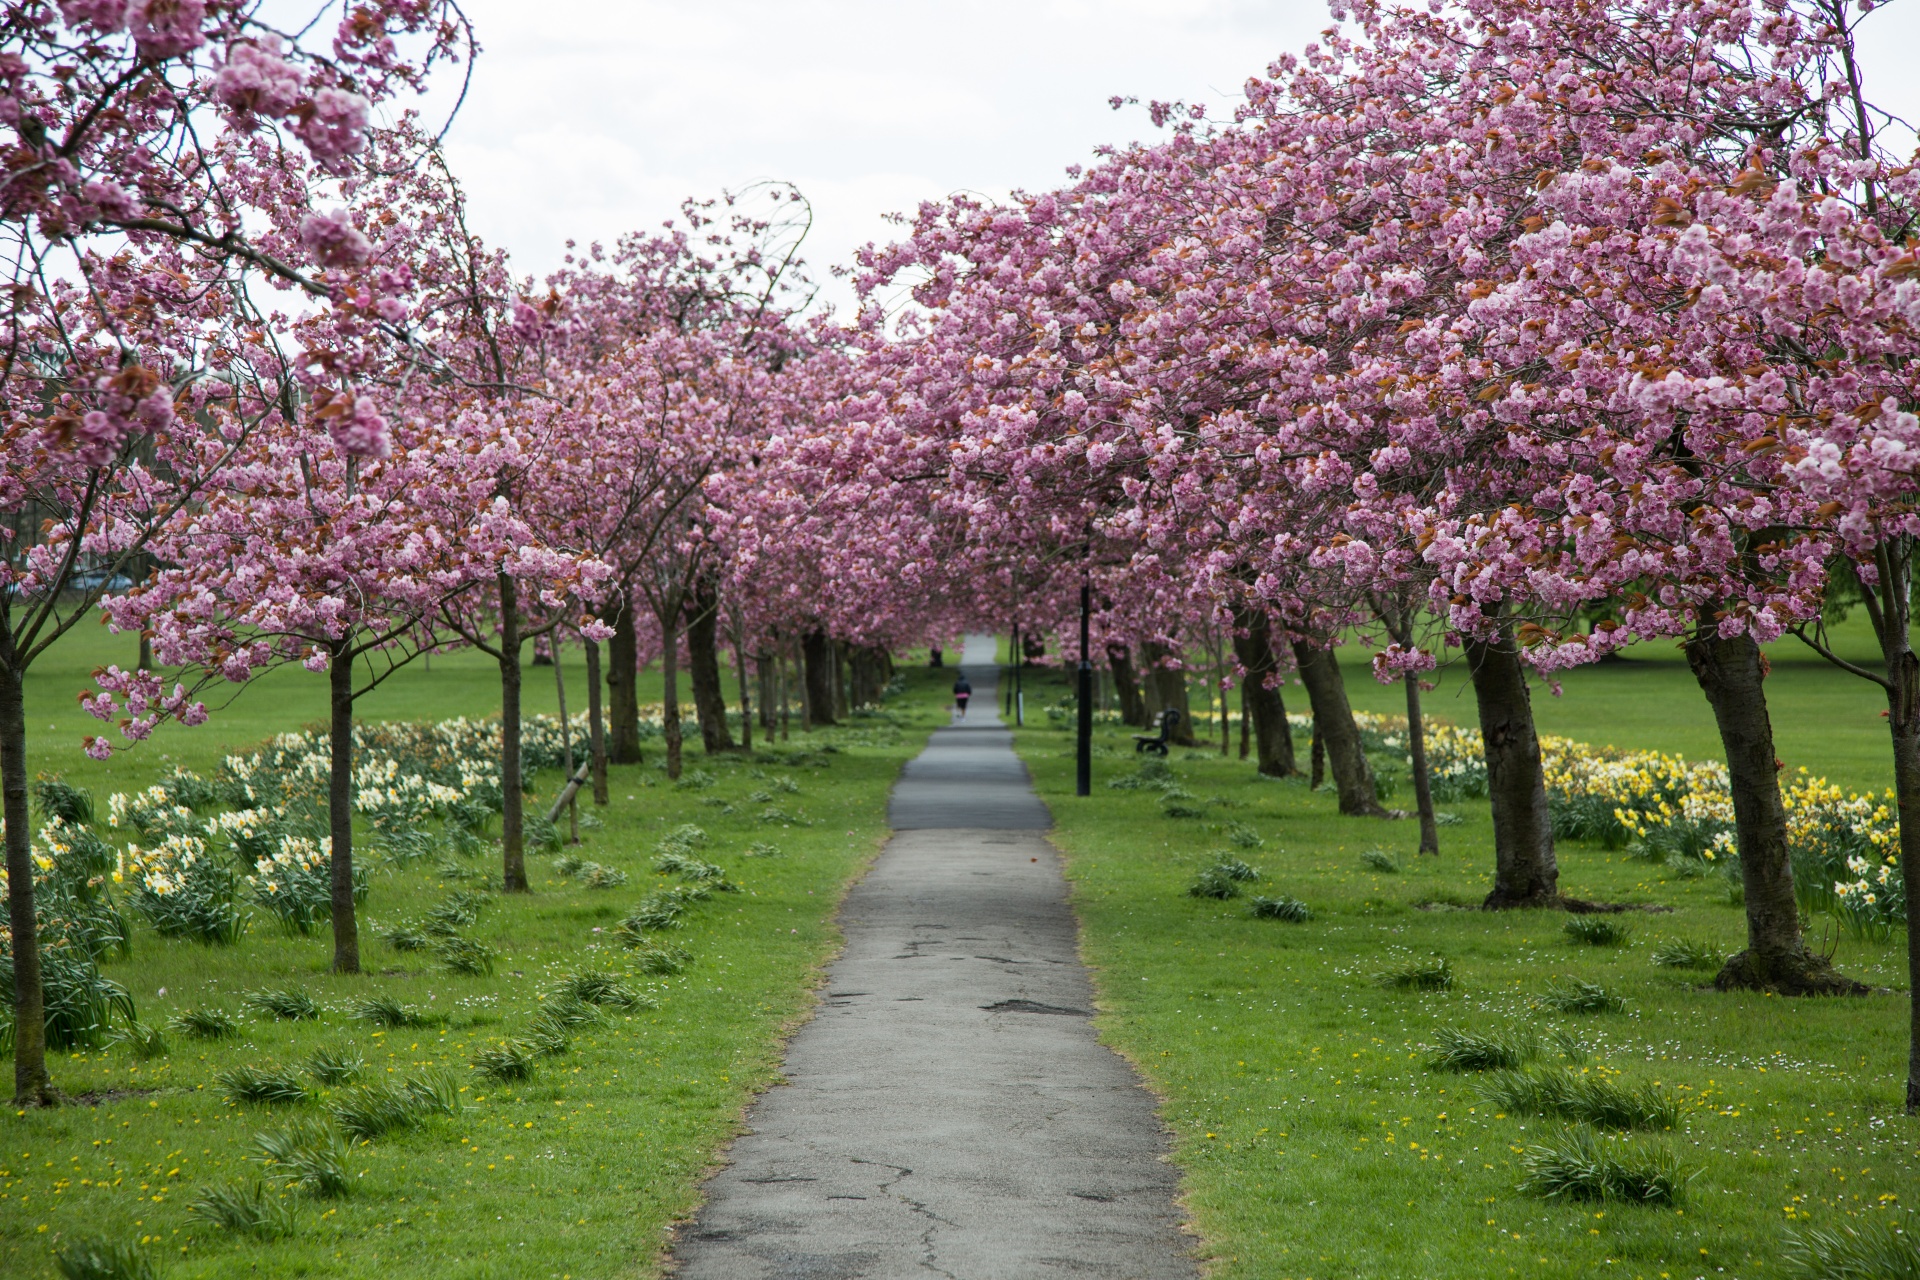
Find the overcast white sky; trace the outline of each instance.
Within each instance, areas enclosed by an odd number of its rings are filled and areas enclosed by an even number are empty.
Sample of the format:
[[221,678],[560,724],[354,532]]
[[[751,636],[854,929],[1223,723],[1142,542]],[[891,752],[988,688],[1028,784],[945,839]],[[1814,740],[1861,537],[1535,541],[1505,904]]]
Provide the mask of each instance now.
[[[479,231],[512,251],[520,270],[541,273],[559,264],[566,239],[610,241],[624,230],[659,225],[687,195],[709,195],[765,178],[792,180],[811,198],[817,220],[807,255],[819,276],[866,240],[891,238],[883,216],[962,189],[1000,195],[1015,187],[1046,188],[1101,143],[1123,142],[1153,132],[1141,109],[1110,110],[1109,97],[1180,98],[1229,112],[1243,82],[1280,52],[1297,50],[1329,23],[1324,0],[572,0],[463,0],[484,46],[468,101],[450,135],[449,150],[469,189]],[[1869,19],[1868,74],[1889,106],[1920,117],[1920,0],[1897,0]]]

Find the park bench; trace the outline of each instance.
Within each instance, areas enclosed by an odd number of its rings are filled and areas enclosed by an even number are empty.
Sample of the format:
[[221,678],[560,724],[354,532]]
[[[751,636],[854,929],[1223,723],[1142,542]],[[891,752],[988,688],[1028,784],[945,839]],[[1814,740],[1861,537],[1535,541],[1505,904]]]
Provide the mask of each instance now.
[[1169,708],[1160,715],[1160,726],[1158,735],[1134,735],[1136,753],[1143,752],[1163,756],[1168,755],[1168,748],[1181,714],[1178,710]]

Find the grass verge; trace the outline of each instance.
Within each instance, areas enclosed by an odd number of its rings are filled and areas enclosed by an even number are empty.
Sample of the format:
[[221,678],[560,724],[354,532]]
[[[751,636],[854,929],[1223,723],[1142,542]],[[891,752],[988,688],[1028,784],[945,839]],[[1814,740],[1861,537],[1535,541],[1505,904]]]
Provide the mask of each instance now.
[[[154,1053],[129,1042],[53,1060],[56,1082],[77,1104],[8,1117],[0,1157],[0,1275],[49,1278],[67,1267],[151,1267],[162,1280],[248,1276],[497,1278],[654,1276],[669,1225],[695,1205],[699,1179],[754,1092],[774,1081],[783,1032],[810,1007],[813,974],[839,943],[831,918],[844,890],[885,836],[885,796],[900,767],[944,714],[945,673],[906,669],[910,687],[881,715],[805,736],[795,727],[786,751],[753,758],[689,756],[686,786],[667,783],[653,742],[642,765],[614,768],[611,801],[571,855],[625,875],[589,877],[549,854],[528,851],[533,894],[488,896],[464,932],[490,960],[459,973],[437,951],[382,940],[499,874],[494,847],[435,866],[429,858],[375,872],[361,917],[364,976],[331,976],[326,928],[300,938],[261,916],[235,946],[213,948],[135,928],[130,957],[102,967],[130,990],[144,1025],[166,1028]],[[95,791],[132,790],[175,765],[210,772],[222,753],[250,745],[215,722],[200,730],[168,733],[103,767],[67,760],[67,779]],[[400,718],[483,713],[497,695],[484,668],[437,659],[433,676],[384,707]],[[646,950],[629,949],[619,931],[623,916],[675,886],[686,903]],[[686,869],[655,871],[659,850],[685,846],[688,826],[704,832],[698,855],[739,891],[695,894]],[[231,725],[243,731],[296,727],[241,715]],[[477,1071],[512,1055],[525,1070]],[[543,797],[559,785],[552,769],[535,780]]]
[[[1189,1213],[1214,1277],[1623,1277],[1641,1280],[1785,1274],[1793,1230],[1902,1222],[1920,1194],[1920,1126],[1900,1115],[1907,1007],[1903,940],[1842,939],[1837,962],[1881,991],[1862,1000],[1794,1001],[1705,989],[1710,973],[1687,970],[1664,939],[1687,938],[1687,957],[1739,949],[1743,922],[1722,887],[1596,848],[1562,845],[1562,889],[1580,897],[1673,909],[1609,946],[1567,934],[1565,914],[1471,910],[1491,885],[1491,828],[1482,803],[1447,804],[1463,821],[1442,828],[1442,857],[1419,857],[1415,823],[1339,818],[1330,793],[1255,777],[1250,764],[1209,751],[1174,751],[1170,769],[1200,818],[1168,817],[1156,786],[1108,787],[1137,773],[1123,730],[1098,729],[1093,797],[1074,798],[1070,732],[1040,714],[1065,688],[1029,672],[1028,721],[1017,744],[1054,816],[1100,998],[1100,1030],[1163,1097]],[[1260,893],[1303,903],[1311,920],[1285,924],[1187,886],[1256,835]],[[1528,1117],[1487,1104],[1481,1070],[1519,1065],[1552,1056],[1553,1082],[1593,1081]],[[1570,1117],[1658,1096],[1656,1133],[1598,1138]],[[1590,726],[1560,724],[1560,731],[1625,747],[1645,745]],[[1442,960],[1452,983],[1381,977],[1435,972]]]

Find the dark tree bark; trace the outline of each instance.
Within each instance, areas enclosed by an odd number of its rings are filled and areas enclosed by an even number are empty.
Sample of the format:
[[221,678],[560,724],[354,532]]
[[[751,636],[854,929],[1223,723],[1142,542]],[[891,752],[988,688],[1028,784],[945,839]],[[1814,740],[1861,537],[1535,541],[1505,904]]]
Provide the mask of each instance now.
[[760,709],[761,727],[770,742],[774,740],[777,723],[777,654],[763,653],[754,656],[754,669],[760,685]]
[[1109,681],[1114,701],[1118,704],[1123,724],[1144,728],[1147,724],[1146,700],[1133,663],[1129,646],[1118,642],[1109,642],[1106,647]]
[[1317,791],[1324,785],[1325,777],[1326,754],[1325,743],[1319,731],[1317,718],[1310,733],[1309,753],[1310,759],[1309,790]]
[[728,723],[718,657],[718,599],[712,583],[704,579],[696,585],[687,605],[686,636],[690,682],[704,750],[709,754],[732,751],[735,747]]
[[1714,712],[1726,755],[1745,898],[1748,946],[1729,960],[1714,980],[1717,988],[1766,990],[1789,995],[1858,993],[1866,988],[1836,972],[1829,962],[1806,948],[1799,914],[1788,842],[1786,816],[1778,782],[1778,763],[1764,690],[1763,654],[1751,636],[1720,637],[1714,617],[1705,613],[1686,642],[1687,659]]
[[9,918],[12,939],[14,1032],[15,1102],[22,1106],[53,1105],[59,1100],[46,1067],[44,993],[33,884],[24,705],[24,683],[13,648],[12,631],[0,603],[0,813],[4,813],[6,861],[10,889]]
[[752,732],[754,711],[751,698],[748,661],[743,644],[736,638],[733,647],[742,716],[742,750],[751,753],[753,746]]
[[642,760],[637,691],[638,663],[638,642],[631,593],[624,590],[616,599],[610,620],[615,629],[609,643],[607,682],[610,706],[609,757],[614,763],[633,764]]
[[1172,656],[1172,649],[1153,641],[1145,641],[1141,645],[1150,709],[1155,716],[1169,709],[1180,712],[1180,719],[1170,740],[1174,745],[1197,746],[1197,739],[1194,733],[1189,690],[1185,669],[1166,666],[1163,659]]
[[836,719],[843,721],[850,718],[851,710],[848,687],[848,645],[843,641],[834,640],[831,646],[834,705]]
[[1483,904],[1487,909],[1560,905],[1552,827],[1525,672],[1510,634],[1504,628],[1497,643],[1466,641],[1465,652],[1476,696],[1488,774],[1496,857],[1495,886]]
[[1244,681],[1241,686],[1238,758],[1244,761],[1249,758],[1251,742],[1251,703],[1247,686]]
[[1236,656],[1246,674],[1243,686],[1243,740],[1245,718],[1251,718],[1258,749],[1258,774],[1281,778],[1299,773],[1285,706],[1278,684],[1279,661],[1272,648],[1270,624],[1263,610],[1243,607],[1236,610],[1234,641]]
[[1334,778],[1340,813],[1352,816],[1385,816],[1387,811],[1379,804],[1374,779],[1352,713],[1339,667],[1331,649],[1296,640],[1293,645],[1297,667],[1306,686],[1314,718],[1314,744],[1323,753]]
[[810,728],[817,725],[833,725],[838,723],[833,711],[836,656],[833,643],[823,631],[808,632],[802,639],[802,652],[806,717],[803,727]]
[[557,636],[548,636],[549,650],[555,675],[557,706],[563,744],[563,771],[561,781],[567,800],[569,823],[567,843],[578,844],[577,787],[572,781],[576,767],[564,673],[564,655]]
[[609,804],[608,759],[602,700],[600,647],[597,641],[587,640],[584,645],[586,676],[588,691],[588,728],[593,802],[600,807]]
[[521,698],[522,687],[521,642],[517,601],[517,584],[511,576],[501,572],[497,577],[501,611],[501,646],[498,660],[502,691],[502,740],[501,755],[503,875],[502,886],[506,892],[528,892],[530,888],[526,875],[524,857],[524,798],[522,787]]
[[1417,673],[1409,671],[1403,674],[1408,712],[1410,761],[1420,827],[1419,853],[1439,855],[1437,821],[1432,796],[1425,742],[1420,681]]
[[882,700],[885,688],[890,678],[891,656],[882,646],[853,646],[850,656],[852,696],[855,706],[877,706]]
[[[1408,712],[1409,756],[1421,834],[1419,853],[1439,855],[1437,824],[1432,798],[1430,773],[1426,751],[1420,682],[1418,672],[1402,673]],[[1373,603],[1375,612],[1387,629],[1392,640],[1404,649],[1413,649],[1412,606],[1376,599]]]
[[675,627],[670,623],[662,625],[665,636],[662,658],[663,693],[662,716],[663,741],[666,755],[666,772],[669,780],[678,780],[683,774],[683,736],[681,722],[678,683],[679,675],[679,639]]
[[345,974],[360,973],[353,877],[353,752],[352,737],[354,704],[353,653],[344,641],[332,647],[329,668],[330,715],[330,772],[328,796],[330,851],[330,894],[334,947],[333,972]]

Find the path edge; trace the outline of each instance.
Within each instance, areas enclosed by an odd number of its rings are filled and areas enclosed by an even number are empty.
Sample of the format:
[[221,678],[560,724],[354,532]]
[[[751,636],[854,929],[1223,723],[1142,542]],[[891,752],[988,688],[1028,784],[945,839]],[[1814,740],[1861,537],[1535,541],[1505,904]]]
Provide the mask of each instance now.
[[1189,1242],[1188,1253],[1203,1280],[1217,1273],[1227,1260],[1211,1252],[1213,1244],[1194,1222],[1196,1215],[1186,1166],[1177,1158],[1178,1134],[1166,1117],[1170,1096],[1133,1053],[1115,1040],[1109,1020],[1118,1014],[1106,1000],[1108,988],[1105,968],[1091,959],[1087,952],[1087,933],[1080,910],[1081,884],[1070,872],[1075,858],[1055,837],[1062,831],[1057,821],[1052,829],[1036,834],[1056,853],[1067,890],[1066,904],[1075,926],[1075,954],[1093,990],[1094,1016],[1091,1021],[1098,1043],[1125,1063],[1140,1088],[1154,1099],[1154,1115],[1167,1148],[1156,1158],[1171,1166],[1179,1176],[1173,1203],[1182,1217],[1178,1229]]
[[696,1223],[708,1200],[706,1188],[715,1176],[732,1165],[731,1149],[748,1131],[747,1116],[756,1104],[771,1091],[786,1084],[784,1065],[792,1038],[818,1016],[829,970],[844,954],[847,940],[841,922],[847,896],[862,882],[899,832],[887,825],[842,880],[829,919],[834,935],[834,947],[809,967],[803,989],[808,1003],[779,1026],[770,1049],[777,1063],[773,1080],[746,1095],[729,1123],[727,1133],[697,1175],[697,1192],[685,1211],[670,1218],[666,1232],[652,1254],[650,1275],[667,1279],[681,1271],[675,1255],[682,1231]]

